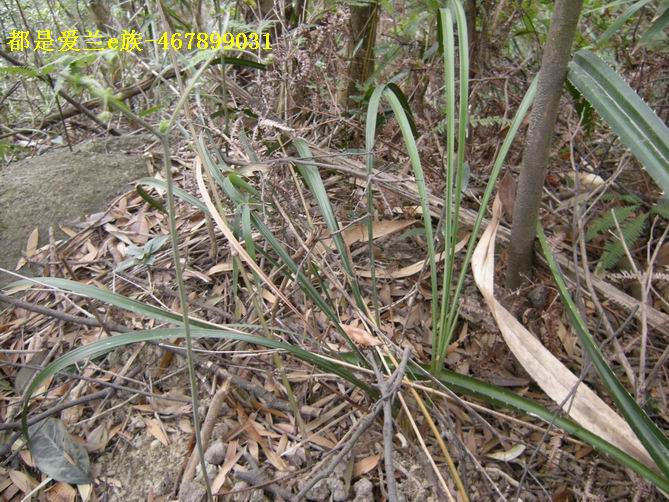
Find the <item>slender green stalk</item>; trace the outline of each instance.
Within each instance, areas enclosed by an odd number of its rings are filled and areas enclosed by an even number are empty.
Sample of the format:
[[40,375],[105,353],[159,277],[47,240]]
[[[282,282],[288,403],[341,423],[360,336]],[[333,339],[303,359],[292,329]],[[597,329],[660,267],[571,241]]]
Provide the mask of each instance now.
[[446,140],[447,144],[445,165],[444,212],[444,220],[442,224],[444,236],[444,267],[442,282],[439,322],[432,327],[434,335],[434,345],[432,353],[433,373],[437,372],[442,365],[445,351],[444,347],[446,323],[446,315],[451,298],[451,281],[454,265],[454,258],[451,253],[451,244],[454,234],[457,234],[456,224],[454,220],[453,193],[455,157],[455,46],[452,15],[450,9],[440,9],[439,14],[441,26],[441,43],[443,51],[444,73],[444,91],[445,95],[447,119]]
[[[439,315],[439,323],[433,327],[435,335],[435,349],[432,353],[432,368],[435,373],[442,366],[450,339],[451,328],[457,321],[457,311],[451,314],[450,305],[458,303],[458,294],[453,294],[452,285],[455,268],[455,250],[459,233],[459,217],[462,198],[462,189],[464,174],[464,161],[468,121],[469,66],[467,25],[463,8],[458,1],[450,1],[448,9],[439,9],[440,43],[443,53],[445,98],[447,107],[447,158],[445,163],[446,171],[445,202],[443,227],[444,231],[444,267]],[[459,89],[457,150],[457,157],[455,151],[456,141],[455,118],[456,111],[455,102],[455,44],[453,26],[454,19],[458,28]]]
[[173,179],[171,171],[171,154],[167,135],[160,135],[163,148],[163,161],[167,185],[167,197],[170,231],[175,272],[177,280],[179,301],[182,315],[186,346],[186,354],[193,411],[193,421],[197,452],[205,483],[208,499],[213,501],[213,495],[208,477],[206,473],[206,464],[204,458],[204,452],[201,437],[200,421],[198,416],[199,410],[198,384],[193,356],[191,331],[188,313],[188,305],[183,277],[183,272],[181,263],[175,211]]
[[[454,230],[451,237],[449,258],[450,258],[449,266],[454,272],[455,264],[455,250],[459,235],[459,220],[462,197],[464,172],[465,168],[464,161],[466,150],[466,141],[469,122],[469,102],[468,98],[469,92],[469,48],[467,28],[467,23],[464,10],[460,2],[452,0],[450,4],[454,10],[458,32],[459,87],[458,126],[459,131],[457,144],[458,148],[455,167],[456,171],[456,176],[454,196],[453,220]],[[450,329],[457,321],[457,310],[455,315],[447,317],[445,331],[441,328],[442,342],[439,353],[443,358],[450,342]],[[459,295],[453,295],[453,303],[459,303]],[[448,281],[450,293],[452,278]]]

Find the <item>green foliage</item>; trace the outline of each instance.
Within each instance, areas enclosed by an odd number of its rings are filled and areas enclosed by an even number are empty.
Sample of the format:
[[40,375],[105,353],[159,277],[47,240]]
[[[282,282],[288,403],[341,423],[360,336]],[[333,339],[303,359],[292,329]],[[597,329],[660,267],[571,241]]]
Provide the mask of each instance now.
[[169,235],[162,235],[149,240],[143,247],[134,246],[129,246],[126,251],[126,253],[129,258],[120,263],[114,271],[119,272],[137,265],[145,265],[150,266],[155,262],[156,254],[164,245],[169,239]]
[[[600,216],[594,219],[588,226],[585,237],[586,241],[590,242],[599,237],[603,237],[605,242],[603,251],[597,263],[596,273],[600,274],[616,266],[625,254],[625,247],[630,250],[638,246],[644,233],[649,216],[656,216],[669,221],[669,202],[665,202],[645,212],[639,198],[633,195],[623,195],[607,194],[601,199],[613,202],[615,206],[608,209]],[[616,221],[620,229],[620,233],[616,226]]]
[[648,214],[646,213],[638,217],[632,218],[625,224],[620,225],[620,233],[616,229],[614,238],[607,243],[597,266],[597,272],[603,272],[615,266],[625,254],[625,246],[629,251],[634,247],[639,240],[644,229]]
[[651,211],[652,214],[660,216],[667,220],[669,220],[669,201],[663,201],[654,207]]
[[617,207],[606,213],[602,216],[595,219],[589,226],[585,237],[588,242],[592,240],[597,236],[615,227],[615,222],[616,220],[621,224],[639,208],[638,204],[637,205],[625,206]]

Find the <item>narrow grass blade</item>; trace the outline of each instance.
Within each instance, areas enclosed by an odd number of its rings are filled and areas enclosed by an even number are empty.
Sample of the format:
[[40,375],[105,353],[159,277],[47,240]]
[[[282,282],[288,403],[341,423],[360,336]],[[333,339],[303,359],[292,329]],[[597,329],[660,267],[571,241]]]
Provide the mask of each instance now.
[[[443,223],[445,240],[444,267],[439,323],[436,329],[436,348],[433,352],[433,369],[441,368],[450,339],[451,328],[457,321],[457,311],[451,311],[450,305],[459,301],[459,291],[452,291],[452,283],[455,272],[455,250],[459,236],[459,220],[463,184],[466,169],[464,161],[468,126],[469,64],[469,50],[467,24],[464,10],[460,2],[451,0],[447,10],[440,9],[439,13],[442,54],[445,73],[445,89],[447,105],[447,180],[445,218]],[[457,156],[455,158],[455,69],[454,62],[455,58],[454,35],[452,27],[453,18],[457,27],[459,68],[458,91],[459,100],[458,109]]]
[[[190,204],[208,214],[209,212],[205,204],[195,197],[178,187],[173,187],[173,192],[175,196]],[[138,180],[136,184],[139,186],[145,186],[154,188],[167,191],[167,185],[165,181],[154,178],[147,178],[149,177]]]
[[[38,277],[33,280],[51,287],[66,291],[82,296],[98,300],[105,303],[155,320],[181,325],[183,320],[181,314],[171,312],[161,308],[150,305],[98,287],[84,284],[67,279],[48,277]],[[191,317],[189,320],[195,326],[206,328],[216,327],[215,324],[195,319]],[[20,280],[6,286],[10,288],[35,285],[32,280]]]
[[[459,298],[463,289],[467,273],[478,237],[479,230],[485,214],[498,177],[500,173],[512,144],[534,99],[536,93],[537,79],[535,78],[529,88],[520,105],[498,154],[488,179],[488,183],[484,192],[473,228],[467,245],[467,249],[455,290],[454,298]],[[456,318],[459,308],[459,302],[455,301],[451,302],[449,316],[451,318]],[[451,340],[456,326],[456,322],[452,322],[446,335],[447,342]]]
[[623,25],[627,21],[638,11],[654,0],[639,0],[624,11],[597,40],[597,44],[601,46],[607,42]]
[[641,38],[639,42],[643,45],[649,45],[657,39],[661,38],[665,29],[669,26],[669,5],[667,5],[664,10],[652,23]]
[[444,264],[438,322],[432,327],[434,335],[434,345],[432,353],[433,371],[436,372],[443,363],[446,334],[446,321],[448,309],[451,302],[451,281],[454,270],[454,258],[450,253],[451,243],[457,224],[454,220],[454,171],[456,163],[455,154],[455,120],[456,116],[455,97],[455,41],[453,27],[453,17],[450,9],[441,8],[439,12],[440,34],[440,44],[442,51],[444,74],[444,91],[446,106],[446,145],[444,201],[444,220],[442,224],[445,250],[449,250],[444,255]]
[[[349,257],[349,250],[341,235],[340,228],[326,190],[323,184],[318,168],[312,164],[299,162],[297,168],[313,195],[318,205],[327,226],[331,233],[345,272],[353,291],[354,297],[358,305],[362,312],[369,317],[369,311],[365,303]],[[296,138],[293,143],[302,159],[306,161],[313,161],[313,156],[306,141],[301,138]]]

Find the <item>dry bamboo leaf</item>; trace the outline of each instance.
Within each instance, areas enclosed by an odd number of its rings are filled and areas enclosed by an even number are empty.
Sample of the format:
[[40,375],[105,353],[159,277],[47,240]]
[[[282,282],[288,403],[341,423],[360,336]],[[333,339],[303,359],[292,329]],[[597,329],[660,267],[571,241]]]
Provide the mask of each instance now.
[[77,235],[77,231],[69,227],[63,225],[59,225],[60,230],[64,233],[70,238],[72,238],[76,236]]
[[205,283],[211,283],[211,278],[206,274],[190,268],[185,268],[183,272],[184,278],[195,278],[200,280]]
[[157,439],[165,446],[169,445],[168,437],[163,429],[162,424],[158,420],[145,418],[144,421],[147,427],[148,432]]
[[[409,220],[377,220],[372,223],[372,234],[374,239],[385,237],[400,231],[416,223],[418,220],[411,219]],[[342,232],[342,236],[345,242],[348,246],[357,242],[366,242],[368,239],[368,226],[366,222],[362,222],[348,228]],[[333,249],[334,245],[331,239],[327,239],[323,243],[328,247]]]
[[16,470],[9,470],[8,473],[11,480],[14,485],[21,491],[26,494],[30,492],[37,486],[37,482],[30,476],[20,471]]
[[92,485],[90,484],[78,484],[77,487],[82,502],[87,502],[90,498],[92,494]]
[[217,493],[225,483],[227,475],[237,463],[241,457],[244,450],[237,451],[238,449],[238,440],[233,440],[228,443],[224,462],[212,483],[212,492]]
[[322,447],[330,449],[334,449],[336,447],[336,443],[324,437],[317,434],[313,434],[308,437],[308,441]]
[[35,253],[37,249],[39,237],[39,231],[36,227],[29,236],[26,247],[26,255],[31,258]]
[[382,342],[365,330],[354,326],[346,325],[341,325],[342,328],[351,339],[358,344],[364,347],[377,346]]
[[375,455],[369,456],[355,463],[353,469],[353,477],[355,478],[363,475],[369,472],[376,467],[380,459],[380,453]]
[[206,273],[206,274],[210,276],[226,272],[232,271],[233,267],[231,262],[220,262],[210,268]]
[[596,394],[564,365],[508,311],[494,297],[494,257],[495,239],[501,214],[501,203],[497,197],[493,204],[493,215],[473,254],[472,267],[475,281],[486,301],[509,348],[528,373],[555,403],[561,404],[570,417],[582,426],[648,465],[655,465],[627,423]]

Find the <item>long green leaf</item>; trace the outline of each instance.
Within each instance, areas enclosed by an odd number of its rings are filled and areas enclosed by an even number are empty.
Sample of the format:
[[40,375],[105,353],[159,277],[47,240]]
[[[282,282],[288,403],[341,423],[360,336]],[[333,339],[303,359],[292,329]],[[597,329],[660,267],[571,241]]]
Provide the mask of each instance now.
[[532,400],[519,396],[508,390],[491,384],[444,369],[436,376],[439,380],[453,391],[480,398],[491,404],[516,410],[538,418],[549,424],[554,425],[584,441],[599,451],[608,455],[637,473],[665,492],[669,489],[669,477],[659,475],[637,460],[618,448],[570,420],[557,415]]
[[[471,260],[478,238],[478,234],[497,180],[501,171],[509,151],[516,136],[533,101],[536,93],[537,83],[537,78],[535,77],[521,103],[512,122],[508,132],[498,154],[490,174],[468,242],[466,254],[462,266],[456,287],[454,297],[459,298],[463,288]],[[451,318],[455,318],[460,308],[460,302],[451,302],[449,316]],[[451,340],[457,323],[453,322],[450,326],[447,336],[447,340]]]
[[[502,408],[511,409],[538,418],[551,426],[555,426],[582,440],[597,450],[609,456],[629,468],[646,479],[665,492],[669,489],[669,477],[660,475],[627,453],[569,419],[559,415],[559,411],[552,411],[533,400],[520,396],[508,389],[493,385],[473,377],[466,376],[447,369],[441,369],[434,377],[442,384],[454,392],[483,400],[491,405]],[[415,380],[423,381],[427,368],[410,363],[407,373],[408,377]],[[353,354],[339,354],[338,358],[351,363],[357,363],[357,357]],[[392,361],[387,362],[392,368]]]
[[631,18],[634,14],[653,0],[640,0],[632,5],[621,14],[597,40],[597,44],[601,46],[609,40],[622,26],[625,22]]
[[[66,279],[49,277],[39,277],[32,280],[19,280],[8,285],[7,288],[21,287],[29,285],[33,285],[37,282],[55,288],[73,293],[82,296],[98,300],[107,304],[160,321],[180,325],[183,323],[182,315],[132,299],[108,290]],[[216,325],[202,321],[193,318],[189,318],[191,323],[195,326],[206,328],[210,328]]]
[[605,63],[590,51],[580,50],[569,65],[568,79],[581,92],[646,169],[664,193],[669,193],[669,129],[638,95],[629,86],[626,82]]
[[662,36],[664,31],[669,25],[669,4],[662,13],[653,21],[651,25],[641,38],[640,43],[644,45],[648,45],[649,44]]
[[558,265],[553,256],[541,226],[537,225],[537,234],[543,252],[558,288],[562,300],[566,307],[571,323],[578,335],[582,346],[586,351],[596,370],[606,387],[609,394],[641,442],[664,475],[669,479],[669,440],[640,407],[618,379],[610,368],[593,339],[570,294]]
[[[446,205],[444,227],[445,247],[447,251],[444,255],[444,271],[439,323],[436,329],[436,350],[433,350],[433,370],[435,371],[442,366],[452,332],[451,328],[457,321],[457,310],[451,310],[449,305],[458,303],[460,291],[456,289],[451,297],[452,283],[455,272],[455,249],[459,234],[459,219],[465,173],[465,160],[466,142],[469,120],[469,48],[466,17],[460,1],[450,0],[448,10],[440,9],[439,15],[442,52],[445,71],[447,111],[448,115],[447,126],[447,140],[448,144]],[[458,93],[459,97],[458,114],[457,159],[455,155],[455,76],[454,65],[455,55],[452,22],[452,17],[456,22],[458,37],[459,83]]]
[[333,241],[338,252],[345,272],[351,285],[356,302],[363,313],[367,314],[368,310],[363,298],[360,288],[349,257],[349,252],[340,230],[339,225],[317,166],[308,162],[313,160],[313,156],[307,143],[303,138],[296,138],[293,142],[299,154],[305,162],[301,162],[297,164],[298,170],[304,179],[308,187],[312,193],[318,205],[326,224],[332,235]]
[[[183,328],[158,328],[160,329],[136,331],[117,335],[90,343],[72,350],[49,364],[37,374],[25,391],[22,419],[24,433],[27,437],[27,426],[28,410],[31,398],[35,391],[50,378],[66,368],[80,362],[107,354],[116,348],[140,342],[155,341],[185,337]],[[336,374],[374,396],[377,392],[361,381],[348,369],[316,354],[282,341],[275,340],[230,330],[193,328],[191,332],[192,338],[212,338],[244,342],[274,349],[284,350],[296,357],[319,368],[324,371]]]
[[[173,187],[173,192],[175,196],[194,206],[208,215],[209,212],[205,204],[195,197],[179,187]],[[154,178],[147,177],[141,179],[136,182],[136,185],[141,186],[146,186],[156,188],[162,190],[167,190],[167,184],[165,181]]]

